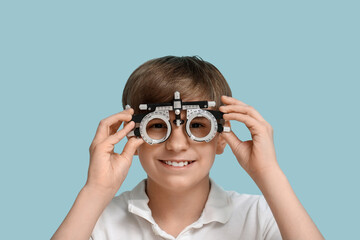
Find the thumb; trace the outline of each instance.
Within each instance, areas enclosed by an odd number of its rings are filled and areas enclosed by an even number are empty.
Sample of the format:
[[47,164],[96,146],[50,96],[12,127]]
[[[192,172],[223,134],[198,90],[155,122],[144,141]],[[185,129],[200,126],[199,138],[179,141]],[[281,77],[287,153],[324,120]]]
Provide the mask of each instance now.
[[234,132],[230,131],[232,132],[223,133],[221,134],[222,136],[229,145],[233,152],[237,151],[239,146],[242,142],[234,133]]
[[247,171],[246,169],[247,169],[246,165],[248,161],[250,152],[250,148],[252,144],[252,141],[246,141],[244,142],[239,139],[238,138],[233,132],[228,132],[230,133],[223,133],[222,135],[225,140],[229,145],[231,149],[238,161],[241,166]]
[[243,165],[243,162],[246,157],[246,152],[242,151],[241,150],[241,146],[242,146],[244,142],[242,141],[231,131],[231,132],[226,133],[222,133],[222,136],[229,145],[231,149],[238,161],[239,161],[240,165]]
[[129,162],[131,163],[133,157],[135,153],[139,146],[143,144],[144,142],[145,141],[141,138],[131,137],[127,142],[125,145],[123,150],[121,154],[119,154]]

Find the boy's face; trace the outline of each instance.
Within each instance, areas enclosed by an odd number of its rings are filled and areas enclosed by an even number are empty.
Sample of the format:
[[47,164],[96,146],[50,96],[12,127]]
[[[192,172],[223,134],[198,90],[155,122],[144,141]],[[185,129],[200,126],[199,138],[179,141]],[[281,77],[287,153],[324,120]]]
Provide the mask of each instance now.
[[[188,189],[203,181],[209,180],[209,172],[213,164],[216,154],[221,154],[226,146],[225,142],[218,133],[210,142],[197,142],[190,139],[186,133],[184,124],[177,126],[173,123],[175,116],[174,112],[170,110],[170,121],[172,125],[172,132],[168,139],[163,143],[150,145],[145,143],[138,148],[138,154],[141,163],[148,176],[148,181],[152,181],[154,184],[159,185],[172,191],[179,191]],[[186,121],[186,111],[181,111],[181,119]]]

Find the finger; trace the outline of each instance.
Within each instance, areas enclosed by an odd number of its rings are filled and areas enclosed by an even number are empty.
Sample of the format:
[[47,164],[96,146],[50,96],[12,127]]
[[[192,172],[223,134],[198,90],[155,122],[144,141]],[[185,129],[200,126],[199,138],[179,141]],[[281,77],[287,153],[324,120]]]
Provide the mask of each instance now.
[[112,115],[100,121],[99,125],[96,132],[93,142],[96,144],[96,143],[104,141],[105,139],[116,132],[124,120],[125,121],[131,121],[134,110],[130,108],[121,112]]
[[135,126],[135,122],[133,121],[131,121],[123,128],[114,134],[108,137],[104,142],[109,145],[113,145],[113,146],[123,139]]
[[229,105],[241,105],[248,106],[247,104],[239,100],[232,97],[223,95],[221,98],[221,100],[224,104]]
[[261,123],[248,115],[240,113],[226,113],[228,114],[224,114],[223,117],[226,120],[234,120],[239,121],[245,124],[246,126],[250,131],[252,135],[257,134],[261,131]]
[[100,149],[105,152],[110,153],[114,152],[114,145],[124,138],[133,128],[135,124],[133,121],[132,122],[122,129],[115,134],[110,136],[102,142],[95,145],[92,145],[90,148],[90,152],[94,150],[96,148]]
[[145,141],[141,138],[131,137],[125,145],[123,150],[121,154],[120,155],[124,158],[129,161],[131,161],[135,153],[139,146],[143,144],[144,142]]
[[231,131],[229,132],[223,132],[221,135],[229,145],[233,151],[237,147],[237,145],[242,142],[235,134],[235,133]]
[[246,114],[254,118],[259,121],[265,121],[264,119],[259,112],[255,110],[252,106],[246,105],[247,106],[241,105],[229,105],[225,106],[221,106],[219,110],[222,112],[226,113],[230,113],[234,112]]

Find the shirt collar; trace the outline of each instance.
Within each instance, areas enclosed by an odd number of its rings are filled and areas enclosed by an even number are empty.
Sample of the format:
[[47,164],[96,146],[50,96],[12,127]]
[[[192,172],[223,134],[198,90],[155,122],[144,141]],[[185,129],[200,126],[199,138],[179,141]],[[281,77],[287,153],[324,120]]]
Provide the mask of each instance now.
[[[206,201],[205,207],[197,223],[201,225],[209,223],[214,221],[219,222],[224,224],[230,219],[232,212],[233,206],[230,198],[226,192],[211,179],[210,180],[211,186],[207,202]],[[156,224],[151,214],[151,210],[148,205],[149,199],[145,191],[146,180],[142,180],[130,193],[130,198],[128,202],[128,211],[145,219],[151,223]]]
[[139,183],[130,193],[128,204],[128,211],[143,218],[147,220],[153,224],[155,224],[155,222],[152,216],[151,211],[151,210],[148,205],[149,199],[145,191],[146,180],[145,179]]

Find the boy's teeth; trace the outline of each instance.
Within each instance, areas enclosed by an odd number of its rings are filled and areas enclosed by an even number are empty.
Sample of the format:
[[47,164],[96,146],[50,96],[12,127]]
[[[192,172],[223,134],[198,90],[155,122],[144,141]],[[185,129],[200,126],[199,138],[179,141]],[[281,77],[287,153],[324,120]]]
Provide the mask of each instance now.
[[190,163],[187,161],[183,162],[179,162],[165,161],[166,164],[172,166],[178,167],[182,167],[187,165]]

